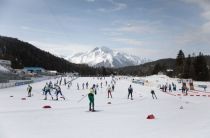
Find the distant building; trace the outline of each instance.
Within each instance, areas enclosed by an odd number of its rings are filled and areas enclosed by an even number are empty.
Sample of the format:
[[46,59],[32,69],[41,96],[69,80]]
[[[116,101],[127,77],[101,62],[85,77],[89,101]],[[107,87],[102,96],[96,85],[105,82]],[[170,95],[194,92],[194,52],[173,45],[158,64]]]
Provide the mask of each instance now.
[[13,71],[13,70],[11,66],[12,64],[10,60],[4,60],[0,59],[0,65],[2,66],[7,70],[11,72]]
[[30,73],[37,74],[41,74],[46,72],[44,68],[38,67],[24,67],[23,70],[24,73]]
[[50,75],[57,75],[59,73],[55,70],[47,70],[47,72],[46,73]]
[[173,72],[175,70],[171,69],[168,69],[165,71],[169,72]]

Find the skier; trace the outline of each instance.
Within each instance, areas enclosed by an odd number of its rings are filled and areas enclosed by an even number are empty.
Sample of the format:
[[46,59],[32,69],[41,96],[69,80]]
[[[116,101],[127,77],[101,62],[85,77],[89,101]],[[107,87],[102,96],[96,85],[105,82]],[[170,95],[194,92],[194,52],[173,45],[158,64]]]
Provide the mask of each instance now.
[[47,82],[42,90],[43,91],[42,95],[45,95],[45,92],[48,85],[48,84]]
[[101,81],[101,89],[103,85],[103,84]]
[[99,90],[99,84],[97,83],[96,85],[96,89]]
[[51,81],[50,81],[48,86],[49,86],[50,89],[53,89],[53,85]]
[[182,91],[183,94],[185,90],[185,87],[183,85],[181,89]]
[[165,85],[164,90],[164,92],[167,92],[167,85]]
[[96,96],[97,93],[97,85],[93,84],[94,86],[94,90]]
[[154,91],[155,90],[151,90],[152,97],[154,100],[154,96],[157,100],[157,97]]
[[114,84],[112,84],[112,90],[114,93],[114,88],[115,88]]
[[169,84],[169,92],[172,92],[171,84]]
[[68,83],[68,87],[71,87],[72,85],[72,80]]
[[176,85],[174,83],[173,90],[174,91],[176,91]]
[[68,83],[68,90],[70,87],[70,83]]
[[60,86],[62,83],[62,76],[59,83]]
[[82,86],[84,90],[84,84],[85,86],[84,82],[82,85]]
[[56,100],[58,100],[58,95],[60,94],[65,101],[65,98],[62,93],[61,90],[61,88],[57,85],[55,85],[56,95]]
[[79,90],[79,84],[77,82],[77,90]]
[[51,97],[53,101],[53,97],[50,91],[50,88],[48,83],[46,83],[46,84],[43,90],[44,90],[45,94],[45,96],[44,100],[47,100],[47,95],[48,93],[52,96]]
[[88,89],[88,85],[89,85],[87,81],[86,83],[86,89]]
[[109,84],[107,89],[108,95],[108,99],[110,94],[111,99],[112,97],[111,91],[112,91],[110,86]]
[[133,94],[132,96],[133,90],[133,89],[131,85],[130,85],[128,89],[128,100],[130,95],[131,95],[131,100],[133,100]]
[[29,83],[27,89],[28,93],[28,97],[31,97],[32,85],[31,87]]
[[186,85],[185,89],[186,95],[188,95],[188,91],[189,89]]
[[[94,93],[95,85],[93,85],[91,89],[90,89],[88,94],[89,102],[89,111],[95,112],[93,111],[95,111],[94,108]],[[91,107],[92,107],[92,108],[91,109]]]
[[64,80],[64,84],[66,87],[67,82],[65,77]]

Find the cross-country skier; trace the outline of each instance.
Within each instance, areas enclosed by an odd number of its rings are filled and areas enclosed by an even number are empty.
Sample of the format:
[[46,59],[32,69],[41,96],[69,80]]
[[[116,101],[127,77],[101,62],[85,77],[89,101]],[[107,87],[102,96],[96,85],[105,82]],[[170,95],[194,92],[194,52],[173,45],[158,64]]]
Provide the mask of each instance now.
[[103,85],[103,84],[101,81],[101,89]]
[[50,80],[48,87],[49,85],[50,90],[53,89],[53,85],[51,81]]
[[68,90],[70,87],[70,83],[68,83]]
[[59,83],[60,86],[62,83],[62,76]]
[[88,89],[88,85],[89,85],[87,81],[86,83],[86,89]]
[[169,84],[169,92],[172,92],[171,84]]
[[43,90],[44,90],[45,94],[45,96],[44,100],[47,100],[47,95],[49,92],[49,96],[50,94],[53,101],[53,97],[50,91],[51,90],[49,84],[47,82],[46,84]]
[[111,99],[112,98],[112,94],[111,93],[112,90],[109,84],[107,89],[108,95],[108,99],[110,95]]
[[186,95],[188,95],[188,91],[189,89],[186,85],[185,89]]
[[56,100],[58,100],[58,95],[60,94],[65,101],[65,98],[62,93],[61,90],[61,88],[57,85],[55,85],[56,95]]
[[48,87],[48,83],[47,82],[42,90],[43,91],[43,95],[45,95],[46,88]]
[[97,82],[96,87],[97,91],[99,88],[99,84]]
[[66,87],[67,82],[65,77],[64,80],[64,84]]
[[173,89],[173,91],[176,91],[176,84],[174,84]]
[[94,92],[95,94],[94,89],[95,89],[95,85],[93,85],[91,89],[90,88],[88,96],[89,100],[89,111],[95,111],[94,108]]
[[167,92],[167,83],[164,88],[164,92]]
[[84,90],[85,85],[83,82],[82,87]]
[[31,96],[32,87],[29,83],[27,89],[28,93],[28,97],[32,97]]
[[77,90],[79,90],[79,84],[77,82]]
[[154,91],[155,90],[151,90],[152,97],[154,100],[154,96],[157,100],[157,97]]
[[128,100],[130,95],[131,95],[131,101],[133,98],[133,94],[132,96],[133,90],[133,89],[131,85],[130,85],[128,89]]
[[114,93],[114,88],[115,88],[114,84],[112,84],[112,90]]
[[93,84],[94,86],[94,90],[96,96],[97,93],[97,85]]

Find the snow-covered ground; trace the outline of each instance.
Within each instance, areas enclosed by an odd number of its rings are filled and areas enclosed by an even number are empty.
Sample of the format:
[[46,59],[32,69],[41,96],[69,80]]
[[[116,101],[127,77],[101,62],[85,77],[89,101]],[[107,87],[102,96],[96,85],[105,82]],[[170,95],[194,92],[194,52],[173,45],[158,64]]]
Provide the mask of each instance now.
[[5,67],[1,65],[0,66],[0,72],[9,72],[9,70]]
[[[111,82],[111,78],[100,79],[89,77],[81,77],[73,81],[72,87],[68,89],[66,86],[62,85],[61,89],[67,100],[60,99],[57,101],[51,100],[49,96],[47,100],[43,100],[42,89],[47,81],[40,82],[31,84],[33,88],[32,90],[33,96],[28,98],[26,90],[27,85],[4,89],[0,89],[0,138],[155,138],[210,138],[210,96],[209,98],[210,92],[210,83],[200,82],[209,86],[205,92],[192,91],[189,93],[199,93],[206,94],[206,96],[182,96],[177,96],[180,92],[165,93],[161,91],[156,87],[160,84],[169,83],[173,82],[177,84],[178,90],[181,86],[177,83],[176,79],[171,79],[165,76],[149,76],[151,77],[142,78],[148,80],[148,84],[145,86],[138,84],[131,83],[132,78],[122,77],[116,81],[115,91],[112,94],[114,99],[108,99],[105,84],[105,80],[109,83]],[[90,85],[99,83],[99,89],[95,98],[95,106],[96,112],[88,112],[88,98],[86,97],[79,103],[80,99],[88,93],[88,89],[81,89],[83,83],[89,82]],[[127,90],[130,83],[133,87],[134,91],[134,100],[127,100]],[[150,92],[153,88],[158,98],[157,100],[153,100]],[[149,114],[153,114],[156,118],[153,120],[146,119]],[[50,105],[52,109],[43,109],[43,105]],[[77,90],[77,82],[80,86],[80,90]],[[100,83],[103,82],[103,88],[100,88]],[[21,98],[26,98],[26,100],[21,100]],[[53,83],[58,80],[52,80]],[[183,109],[179,109],[182,105]],[[111,102],[111,104],[106,103]]]

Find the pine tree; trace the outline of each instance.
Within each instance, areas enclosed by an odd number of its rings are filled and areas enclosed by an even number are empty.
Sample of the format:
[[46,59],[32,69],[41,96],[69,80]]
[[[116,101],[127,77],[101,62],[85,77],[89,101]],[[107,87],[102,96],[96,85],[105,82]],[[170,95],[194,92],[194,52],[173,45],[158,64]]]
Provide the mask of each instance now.
[[158,74],[158,72],[160,72],[162,68],[160,64],[156,64],[154,67],[153,72],[152,70],[152,74]]
[[185,56],[182,50],[179,50],[179,52],[176,59],[176,73],[180,78],[182,76],[183,72],[185,57]]
[[183,70],[183,74],[182,77],[185,78],[190,78],[191,77],[190,74],[191,67],[192,61],[191,63],[192,59],[191,61],[191,55],[188,55],[188,57],[185,62]]
[[199,54],[195,59],[194,65],[195,71],[196,80],[201,81],[205,81],[209,80],[209,73],[206,60],[202,53],[200,52]]

